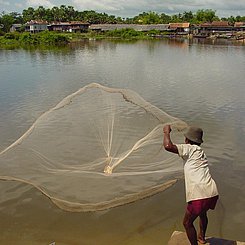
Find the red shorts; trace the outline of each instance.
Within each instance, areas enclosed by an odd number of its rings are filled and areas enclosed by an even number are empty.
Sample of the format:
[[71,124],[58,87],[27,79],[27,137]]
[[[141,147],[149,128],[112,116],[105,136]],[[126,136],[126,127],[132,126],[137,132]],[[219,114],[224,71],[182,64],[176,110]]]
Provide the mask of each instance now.
[[203,199],[195,200],[188,202],[187,209],[190,213],[195,215],[199,216],[202,212],[207,211],[210,209],[214,210],[218,199],[218,195],[210,198],[207,198]]

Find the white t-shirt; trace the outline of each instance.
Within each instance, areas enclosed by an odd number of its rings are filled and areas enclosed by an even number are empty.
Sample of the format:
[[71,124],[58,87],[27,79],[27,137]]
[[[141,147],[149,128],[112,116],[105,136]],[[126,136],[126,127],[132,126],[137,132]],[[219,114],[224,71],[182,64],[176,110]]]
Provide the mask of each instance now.
[[200,199],[209,198],[218,195],[217,187],[215,182],[212,178],[209,171],[208,162],[207,158],[204,152],[200,146],[188,144],[177,144],[179,156],[183,159],[184,163],[185,188],[186,190],[186,200],[187,202]]

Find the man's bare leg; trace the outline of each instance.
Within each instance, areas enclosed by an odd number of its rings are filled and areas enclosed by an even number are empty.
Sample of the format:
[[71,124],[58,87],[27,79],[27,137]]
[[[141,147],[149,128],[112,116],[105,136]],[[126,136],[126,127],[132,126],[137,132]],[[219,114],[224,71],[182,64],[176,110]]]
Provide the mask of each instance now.
[[185,228],[187,235],[188,238],[191,244],[192,245],[198,245],[197,239],[197,235],[196,230],[193,223],[198,216],[196,215],[191,214],[187,209],[184,217],[183,224]]
[[205,238],[208,222],[207,212],[206,211],[202,213],[199,216],[200,220],[199,221],[199,229],[198,240],[201,244],[205,244],[206,242]]

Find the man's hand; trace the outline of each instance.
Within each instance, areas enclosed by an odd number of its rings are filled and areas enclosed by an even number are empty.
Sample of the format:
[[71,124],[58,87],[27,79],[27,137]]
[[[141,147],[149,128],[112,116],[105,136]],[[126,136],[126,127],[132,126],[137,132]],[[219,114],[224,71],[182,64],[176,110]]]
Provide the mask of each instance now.
[[163,133],[168,133],[168,135],[171,131],[171,126],[169,125],[165,125],[163,128]]

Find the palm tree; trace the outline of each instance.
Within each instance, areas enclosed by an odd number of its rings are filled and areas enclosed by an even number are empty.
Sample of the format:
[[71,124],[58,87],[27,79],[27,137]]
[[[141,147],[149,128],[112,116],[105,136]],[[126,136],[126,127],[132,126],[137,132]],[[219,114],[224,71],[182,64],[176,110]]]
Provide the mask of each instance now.
[[39,6],[35,11],[34,15],[35,17],[35,19],[42,20],[43,20],[46,15],[46,10],[43,6]]
[[51,10],[51,12],[53,16],[53,20],[56,21],[60,21],[61,20],[60,15],[60,9],[58,7],[54,6]]
[[24,9],[22,12],[23,19],[25,23],[34,19],[35,19],[35,12],[34,8],[30,7],[28,9]]

